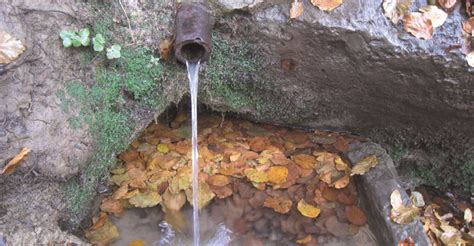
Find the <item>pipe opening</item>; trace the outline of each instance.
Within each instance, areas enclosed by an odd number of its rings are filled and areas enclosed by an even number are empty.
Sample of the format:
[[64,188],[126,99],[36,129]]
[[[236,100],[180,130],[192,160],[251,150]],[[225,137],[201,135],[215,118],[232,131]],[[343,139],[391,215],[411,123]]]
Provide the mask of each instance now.
[[200,44],[196,43],[188,43],[190,44],[186,44],[181,48],[181,52],[183,56],[187,61],[192,62],[196,62],[200,60],[205,54],[206,50],[204,46]]

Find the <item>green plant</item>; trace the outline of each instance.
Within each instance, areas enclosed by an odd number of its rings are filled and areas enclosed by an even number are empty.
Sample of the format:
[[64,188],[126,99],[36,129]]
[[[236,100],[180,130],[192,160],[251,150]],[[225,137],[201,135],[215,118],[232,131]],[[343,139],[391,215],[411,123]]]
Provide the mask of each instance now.
[[102,34],[98,33],[97,33],[93,39],[92,41],[93,43],[93,49],[98,52],[100,52],[104,50],[105,40],[104,36]]
[[89,39],[90,34],[90,30],[87,28],[82,28],[77,32],[70,30],[60,31],[60,36],[63,42],[63,47],[67,48],[71,47],[71,45],[75,47],[84,46],[89,46],[90,42],[90,37]]
[[107,59],[116,59],[121,57],[121,46],[116,44],[108,48],[107,49],[107,54],[106,52]]

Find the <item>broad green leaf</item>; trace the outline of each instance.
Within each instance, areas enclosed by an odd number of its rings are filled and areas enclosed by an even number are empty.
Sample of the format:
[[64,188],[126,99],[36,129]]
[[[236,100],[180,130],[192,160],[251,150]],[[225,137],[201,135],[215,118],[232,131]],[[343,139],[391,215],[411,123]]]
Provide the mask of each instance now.
[[64,47],[67,48],[69,48],[72,44],[72,38],[76,35],[74,31],[68,30],[64,30],[66,31],[61,31],[59,35],[63,42],[62,42]]
[[105,39],[102,34],[99,33],[95,35],[95,36],[92,40],[93,45],[93,49],[98,52],[104,51]]
[[106,55],[108,59],[117,59],[121,57],[121,46],[119,45],[112,45],[111,47],[107,48],[107,53]]
[[88,28],[81,28],[78,34],[79,35],[79,39],[82,45],[84,46],[88,46],[90,44],[90,40],[89,35],[90,37],[90,32]]

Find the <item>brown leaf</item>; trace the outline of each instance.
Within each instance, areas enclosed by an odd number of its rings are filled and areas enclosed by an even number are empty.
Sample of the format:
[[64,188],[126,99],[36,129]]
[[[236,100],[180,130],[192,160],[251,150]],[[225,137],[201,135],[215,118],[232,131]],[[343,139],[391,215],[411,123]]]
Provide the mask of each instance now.
[[301,0],[294,0],[291,2],[290,13],[290,19],[296,18],[302,15],[302,14],[304,10],[304,6]]
[[271,166],[267,172],[268,180],[268,182],[275,184],[281,184],[285,182],[286,182],[288,175],[288,168],[287,168],[283,166]]
[[344,188],[349,184],[350,180],[350,179],[349,175],[345,175],[345,176],[341,178],[335,182],[333,184],[336,189],[340,189]]
[[290,210],[292,205],[292,201],[291,200],[284,197],[283,196],[273,197],[267,196],[264,202],[264,207],[272,208],[274,211],[279,213],[284,214],[288,213]]
[[134,205],[135,207],[144,208],[149,207],[153,207],[157,205],[162,202],[162,197],[155,191],[150,191],[143,193],[139,193],[129,199],[130,204]]
[[0,64],[7,64],[18,58],[19,55],[24,52],[26,48],[25,47],[21,41],[14,38],[9,34],[3,30],[1,28],[0,31]]
[[260,152],[266,149],[266,147],[269,143],[268,139],[264,137],[255,137],[250,140],[249,145],[252,151],[259,152]]
[[108,218],[107,213],[103,212],[100,212],[100,214],[98,218],[96,217],[93,218],[93,224],[90,229],[91,230],[96,230],[103,226],[106,221]]
[[[198,208],[201,209],[205,207],[215,196],[215,195],[208,184],[204,182],[200,182],[198,186]],[[184,192],[186,192],[187,199],[190,204],[194,206],[193,201],[193,194],[192,189],[188,189]]]
[[233,190],[231,186],[232,185],[226,185],[221,187],[211,186],[211,189],[212,191],[218,198],[223,199],[228,197],[233,194]]
[[472,35],[474,24],[474,17],[470,17],[469,19],[464,22],[463,23],[463,31],[470,35]]
[[375,155],[371,155],[365,157],[361,160],[354,166],[352,168],[351,172],[351,176],[356,175],[362,175],[378,164],[378,160],[376,156]]
[[[22,148],[22,150],[11,160],[4,166],[2,170],[0,170],[0,175],[3,174],[8,174],[13,172],[21,163],[23,159],[27,156],[30,151],[30,149],[26,148]],[[0,29],[0,33],[1,35],[1,31]]]
[[208,178],[207,181],[210,185],[220,187],[228,185],[230,182],[231,181],[229,177],[222,175],[213,175]]
[[315,6],[316,6],[320,9],[326,11],[331,11],[336,8],[342,4],[343,0],[311,0],[311,3]]
[[162,200],[162,205],[163,211],[167,212],[170,211],[178,211],[183,207],[186,202],[186,196],[185,192],[182,191],[176,194],[171,193],[168,189],[162,196],[163,202]]
[[433,25],[431,20],[422,13],[414,12],[416,13],[409,13],[405,15],[403,19],[404,27],[405,31],[406,31],[410,33],[416,37],[422,39],[431,39],[434,31]]
[[308,234],[310,235],[308,235],[305,237],[296,241],[297,244],[306,244],[310,243],[313,239],[312,235]]
[[90,242],[91,243],[95,245],[108,245],[112,242],[119,237],[119,233],[117,227],[111,223],[108,219],[107,217],[106,219],[102,226],[96,229],[92,229],[92,228],[86,231],[85,236]]
[[347,206],[345,209],[345,214],[347,219],[353,224],[358,226],[362,226],[366,224],[367,222],[367,217],[365,213],[359,208],[355,206]]
[[110,198],[105,198],[102,202],[100,206],[100,209],[105,212],[112,213],[117,216],[118,215],[119,215],[123,212],[123,208],[120,202],[117,200]]
[[168,60],[172,49],[172,41],[168,39],[165,39],[160,42],[159,47],[160,58],[166,61]]
[[304,154],[300,154],[298,155],[292,156],[294,162],[300,167],[306,169],[312,169],[315,167],[316,159],[315,157],[310,155]]
[[342,152],[346,152],[348,149],[348,147],[349,141],[345,138],[341,136],[340,136],[336,138],[336,143],[335,141],[334,146],[338,151]]
[[428,5],[419,9],[419,11],[423,13],[424,16],[431,20],[433,27],[436,28],[442,26],[445,22],[448,16],[448,14],[436,6],[434,5]]
[[403,240],[398,242],[397,245],[398,246],[415,246],[415,243],[411,237],[408,237]]
[[127,193],[128,191],[128,184],[126,183],[124,183],[113,193],[112,198],[116,200],[122,199]]

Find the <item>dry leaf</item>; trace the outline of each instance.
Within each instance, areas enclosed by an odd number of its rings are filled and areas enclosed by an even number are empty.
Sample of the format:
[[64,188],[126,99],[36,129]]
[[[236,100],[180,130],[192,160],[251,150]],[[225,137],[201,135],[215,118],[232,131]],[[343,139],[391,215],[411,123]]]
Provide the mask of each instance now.
[[109,244],[119,237],[119,233],[117,227],[111,223],[107,218],[106,220],[102,226],[97,229],[90,229],[86,231],[85,236],[90,242],[91,243],[95,245],[107,245]]
[[326,11],[331,11],[336,8],[342,4],[343,0],[311,0],[311,3],[315,6],[316,6],[320,9]]
[[313,240],[312,234],[311,236],[310,234],[305,237],[296,241],[297,244],[307,244],[312,240]]
[[[198,208],[201,209],[205,207],[215,196],[208,184],[204,182],[200,182],[198,186],[199,187],[198,192]],[[192,189],[188,189],[184,192],[186,192],[187,199],[190,204],[193,205],[193,194]]]
[[140,193],[136,195],[129,199],[130,204],[134,205],[135,207],[144,208],[149,207],[153,207],[159,204],[162,200],[161,196],[155,191],[149,191],[145,193]]
[[182,190],[186,190],[191,186],[192,180],[192,168],[187,166],[180,169],[176,175],[169,183],[169,188],[170,192],[175,193],[177,193]]
[[351,172],[351,176],[358,174],[359,175],[363,175],[373,167],[377,165],[378,163],[377,157],[375,155],[371,155],[365,157],[361,160],[354,166],[352,168]]
[[434,28],[436,28],[442,26],[445,22],[447,20],[448,14],[436,6],[434,5],[428,5],[419,9],[419,11],[423,13],[423,15],[430,19]]
[[464,219],[467,224],[471,223],[472,221],[472,212],[470,208],[466,208],[468,209],[465,209],[464,214]]
[[24,52],[26,48],[25,47],[22,43],[22,42],[18,40],[13,38],[11,35],[4,31],[5,30],[0,29],[0,64],[7,64],[18,58],[19,55]]
[[399,21],[408,11],[413,2],[413,0],[384,0],[383,4],[384,14],[387,18],[389,18],[396,25]]
[[227,185],[225,186],[219,187],[211,186],[211,188],[213,192],[218,198],[223,199],[227,197],[228,197],[233,194],[233,188],[232,190],[231,185]]
[[346,217],[349,221],[351,223],[358,226],[362,226],[366,224],[367,222],[367,217],[365,213],[359,208],[355,206],[347,206],[345,209],[345,213]]
[[91,220],[93,220],[93,224],[90,229],[91,230],[96,230],[103,226],[108,218],[108,217],[107,213],[103,212],[100,212],[100,214],[98,218],[95,217]]
[[345,176],[341,178],[335,182],[333,184],[336,189],[341,189],[347,187],[347,185],[348,185],[350,181],[350,177],[349,175],[345,175]]
[[286,182],[288,175],[288,168],[287,168],[283,166],[271,166],[267,172],[268,182],[275,184],[281,184],[285,182]]
[[245,169],[244,172],[245,176],[252,182],[257,183],[264,183],[268,181],[268,178],[267,173],[251,168],[247,168],[249,169]]
[[228,185],[231,181],[229,177],[222,175],[213,175],[207,179],[207,181],[210,185],[220,187]]
[[[30,151],[31,150],[27,148],[23,148],[17,155],[4,166],[2,170],[0,170],[0,175],[3,174],[8,174],[13,172],[21,163],[23,159],[27,156]],[[1,58],[1,42],[0,44],[0,60]],[[0,33],[1,35],[1,31],[0,29]]]
[[160,143],[162,144],[158,144],[157,147],[157,151],[160,153],[165,154],[169,152],[169,146],[166,144]]
[[443,8],[449,10],[453,8],[457,2],[457,0],[437,0],[438,4]]
[[474,51],[471,51],[466,57],[467,62],[470,67],[474,67]]
[[274,211],[279,213],[284,214],[288,213],[290,210],[292,205],[292,201],[282,196],[276,197],[272,197],[268,196],[270,197],[266,197],[264,203],[264,207],[272,208]]
[[408,237],[403,240],[398,242],[397,245],[398,246],[415,246],[415,243],[411,237]]
[[133,240],[127,245],[130,246],[146,246],[146,242],[142,240]]
[[302,199],[298,202],[297,207],[298,210],[303,216],[311,218],[316,218],[320,213],[320,209],[315,207],[307,203]]
[[182,191],[176,194],[171,193],[168,189],[162,196],[162,205],[163,211],[167,212],[170,211],[178,211],[183,207],[186,202],[186,194]]
[[124,183],[113,193],[112,198],[116,200],[122,199],[127,193],[128,191],[128,184],[126,183]]
[[290,19],[296,18],[302,15],[302,14],[304,10],[304,5],[301,0],[293,0],[291,4],[290,11]]
[[112,213],[116,215],[118,215],[122,213],[123,212],[123,208],[121,203],[118,201],[114,199],[110,198],[105,198],[100,205],[100,210],[101,210],[108,213]]
[[418,216],[420,209],[410,204],[406,206],[403,203],[400,192],[398,190],[394,190],[392,193],[390,198],[392,207],[390,215],[390,218],[395,222],[399,224],[408,224],[410,223]]
[[413,206],[417,207],[421,207],[425,206],[425,203],[423,197],[421,193],[416,191],[413,191],[410,196],[410,201]]
[[304,154],[300,154],[292,157],[294,162],[300,167],[306,169],[312,169],[315,167],[316,159],[315,157],[310,155]]
[[431,20],[422,13],[414,12],[416,13],[409,13],[405,15],[403,19],[404,27],[405,31],[406,31],[410,33],[416,37],[422,39],[431,39],[434,31],[433,25]]
[[160,58],[166,61],[167,59],[168,61],[172,48],[172,41],[168,39],[165,39],[160,42],[159,47]]

